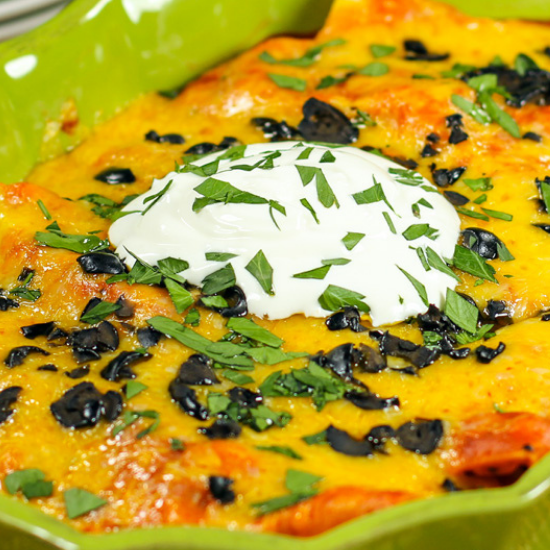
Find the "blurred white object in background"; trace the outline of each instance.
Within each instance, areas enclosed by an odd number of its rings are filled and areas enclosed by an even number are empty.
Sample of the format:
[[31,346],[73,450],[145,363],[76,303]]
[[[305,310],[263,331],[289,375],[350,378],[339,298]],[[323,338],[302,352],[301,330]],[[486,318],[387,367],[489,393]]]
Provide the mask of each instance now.
[[0,0],[0,41],[6,40],[30,30],[40,25],[50,19],[65,7],[72,0]]

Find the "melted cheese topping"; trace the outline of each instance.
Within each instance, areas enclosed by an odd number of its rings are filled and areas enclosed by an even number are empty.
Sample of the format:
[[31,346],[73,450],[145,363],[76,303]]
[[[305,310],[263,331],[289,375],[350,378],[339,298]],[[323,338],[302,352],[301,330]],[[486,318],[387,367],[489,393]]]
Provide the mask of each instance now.
[[[112,224],[109,234],[120,255],[133,265],[132,254],[151,265],[168,256],[186,260],[190,267],[181,273],[193,284],[201,285],[205,277],[217,272],[229,259],[239,285],[246,293],[250,313],[279,320],[300,313],[314,317],[325,317],[329,310],[341,308],[335,287],[356,293],[360,308],[369,309],[374,325],[398,322],[425,311],[428,302],[442,307],[447,288],[455,288],[456,279],[426,265],[426,250],[443,258],[451,258],[459,235],[460,220],[454,209],[425,178],[377,155],[350,147],[333,147],[288,142],[280,144],[259,144],[205,156],[196,166],[216,166],[205,174],[202,169],[170,174],[154,182],[150,190],[126,206],[127,215]],[[261,276],[250,266],[260,249],[266,259],[263,269],[273,281],[261,284]],[[231,184],[233,194],[242,191],[250,195],[229,197],[223,183]],[[224,263],[211,259],[215,253],[226,254]],[[212,204],[203,205],[204,198],[215,197]]]

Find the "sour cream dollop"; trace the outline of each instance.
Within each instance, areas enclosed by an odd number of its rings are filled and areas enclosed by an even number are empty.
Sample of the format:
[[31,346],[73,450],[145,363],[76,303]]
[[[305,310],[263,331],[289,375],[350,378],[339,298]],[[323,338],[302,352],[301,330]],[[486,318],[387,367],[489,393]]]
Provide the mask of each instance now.
[[[459,235],[460,220],[451,204],[423,177],[380,156],[352,147],[334,147],[302,142],[244,145],[209,155],[154,182],[151,189],[128,204],[123,211],[131,212],[114,222],[108,234],[119,255],[130,265],[135,261],[129,252],[150,265],[168,257],[186,260],[190,267],[180,274],[191,283],[201,288],[204,278],[231,263],[238,285],[244,290],[250,312],[260,317],[279,319],[298,314],[313,317],[326,317],[348,290],[362,305],[367,303],[374,326],[397,322],[426,311],[428,302],[442,307],[447,289],[456,287],[455,279],[433,266],[440,259],[451,258]],[[272,277],[271,294],[264,290]]]

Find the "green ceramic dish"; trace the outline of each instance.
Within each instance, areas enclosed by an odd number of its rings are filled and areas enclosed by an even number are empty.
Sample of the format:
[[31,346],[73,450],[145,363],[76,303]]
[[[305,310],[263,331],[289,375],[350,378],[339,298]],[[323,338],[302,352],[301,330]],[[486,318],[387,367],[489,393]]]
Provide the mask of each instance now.
[[[9,182],[22,178],[38,160],[74,145],[80,136],[62,138],[55,131],[62,107],[69,97],[75,102],[81,122],[88,128],[110,116],[142,92],[173,88],[203,72],[209,67],[274,33],[310,34],[322,24],[331,0],[78,0],[45,27],[0,46],[0,181]],[[550,546],[550,456],[524,475],[518,483],[505,489],[464,492],[398,506],[348,523],[321,536],[305,540],[285,537],[191,527],[138,530],[106,535],[85,535],[23,503],[0,495],[0,550],[367,550],[548,550]],[[474,15],[550,19],[549,0],[445,0]]]

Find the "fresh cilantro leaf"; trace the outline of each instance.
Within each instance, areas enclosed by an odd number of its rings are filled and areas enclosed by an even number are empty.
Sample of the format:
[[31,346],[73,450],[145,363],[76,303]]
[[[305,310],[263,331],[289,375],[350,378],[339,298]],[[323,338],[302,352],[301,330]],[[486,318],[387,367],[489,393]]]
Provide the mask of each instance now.
[[40,231],[35,233],[34,237],[37,242],[42,245],[55,248],[65,249],[82,254],[102,250],[109,247],[109,241],[101,239],[95,235],[76,235],[66,234],[59,230],[57,224],[48,226],[49,232],[43,232]]
[[181,439],[177,438],[171,438],[170,440],[170,444],[171,450],[176,451],[184,451],[186,447],[184,443]]
[[352,125],[357,128],[372,127],[376,126],[377,124],[372,118],[369,114],[357,108],[357,113],[356,117],[352,121]]
[[28,287],[24,285],[15,288],[8,292],[11,295],[27,301],[34,302],[39,299],[41,295],[41,291],[38,289],[32,289],[26,288]]
[[343,244],[348,250],[352,250],[365,236],[365,234],[361,233],[352,232],[348,232],[342,240]]
[[431,248],[427,246],[426,253],[427,259],[429,266],[439,271],[448,275],[456,280],[460,283],[462,282],[460,278],[454,272],[438,254]]
[[488,198],[487,194],[483,194],[473,200],[473,203],[478,204],[478,205],[484,203]]
[[462,179],[463,183],[469,187],[473,191],[488,191],[494,188],[493,187],[490,177],[482,177],[475,179]]
[[327,444],[326,431],[326,429],[320,432],[306,436],[302,437],[302,439],[306,444],[310,445]]
[[521,136],[520,128],[514,118],[500,107],[498,105],[491,96],[489,92],[485,91],[479,94],[479,102],[494,122],[498,124],[512,136],[519,139]]
[[307,147],[303,149],[303,150],[297,158],[297,160],[305,160],[309,159],[309,157],[312,151],[313,151],[313,147]]
[[347,42],[341,38],[337,38],[325,43],[313,47],[307,50],[303,56],[299,58],[278,60],[272,55],[265,51],[258,57],[263,61],[270,64],[282,64],[297,67],[308,67],[315,63],[319,57],[324,48],[341,45]]
[[94,324],[98,323],[113,313],[120,309],[121,306],[118,304],[105,301],[100,301],[80,317],[80,321],[86,323],[90,324]]
[[148,427],[137,434],[137,439],[141,439],[155,430],[160,424],[160,413],[156,411],[152,410],[135,411],[129,410],[124,410],[122,417],[122,422],[114,427],[112,431],[112,435],[115,436],[138,420],[140,418],[146,418],[154,420]]
[[199,326],[200,322],[200,315],[199,311],[195,308],[192,308],[188,313],[183,322],[192,326]]
[[331,266],[329,265],[324,265],[324,266],[303,272],[299,273],[293,275],[293,278],[306,279],[321,279],[321,280],[325,278]]
[[413,276],[403,269],[401,267],[397,266],[400,271],[404,274],[413,286],[419,295],[423,303],[428,307],[429,303],[426,289],[424,285]]
[[384,57],[389,55],[393,53],[396,49],[396,47],[392,46],[377,44],[371,44],[369,47],[373,57],[378,58]]
[[194,189],[198,193],[204,196],[195,200],[192,208],[194,212],[198,212],[207,206],[218,202],[227,203],[264,204],[269,204],[268,199],[253,194],[245,191],[240,190],[229,183],[210,177]]
[[258,252],[245,267],[246,270],[254,276],[264,291],[269,295],[274,295],[273,284],[273,270],[262,250],[259,250]]
[[427,224],[413,224],[406,229],[402,234],[404,238],[409,241],[415,240],[423,236],[427,236],[428,238],[432,239],[436,236],[438,232]]
[[260,502],[251,504],[251,507],[255,509],[259,517],[263,516],[294,505],[300,502],[311,498],[312,494],[303,495],[297,494],[288,494],[286,495]]
[[446,300],[444,312],[454,323],[463,329],[472,334],[476,332],[479,313],[478,309],[474,305],[451,289],[447,289]]
[[419,247],[415,248],[411,246],[408,248],[414,249],[416,252],[419,259],[420,260],[425,271],[430,271],[431,269],[427,261],[425,253],[423,248]]
[[225,262],[237,256],[236,254],[231,253],[211,252],[207,252],[205,255],[206,260],[211,261]]
[[317,169],[316,180],[316,186],[317,190],[318,198],[322,205],[328,208],[334,205],[339,209],[339,204],[336,197],[325,176],[321,169]]
[[6,476],[4,480],[4,485],[9,494],[15,494],[20,490],[27,499],[45,497],[49,497],[53,492],[53,483],[50,481],[45,481],[45,473],[38,469],[23,469],[11,473]]
[[413,186],[418,186],[424,183],[424,179],[420,173],[410,170],[399,168],[391,168],[387,171],[393,175],[395,180],[399,183],[406,185]]
[[548,212],[550,213],[550,184],[544,181],[541,181],[540,186],[541,195],[547,211]]
[[256,324],[253,320],[245,318],[233,317],[228,320],[226,327],[231,330],[260,343],[276,348],[281,346],[285,342],[283,340],[266,329]]
[[327,75],[322,78],[316,87],[317,90],[323,89],[341,84],[347,81],[354,73],[349,73],[341,77],[335,77],[331,75]]
[[320,163],[334,163],[336,160],[335,156],[334,156],[330,150],[327,150],[322,156],[320,160]]
[[82,516],[107,504],[107,501],[83,489],[77,488],[73,488],[65,491],[64,494],[64,499],[66,511],[70,520]]
[[309,211],[317,224],[321,223],[320,222],[315,211],[309,202],[306,198],[302,198],[304,199],[300,199],[300,203]]
[[485,208],[482,207],[481,210],[491,217],[505,221],[509,221],[508,222],[513,220],[513,215],[507,213],[489,209]]
[[301,456],[291,448],[287,446],[276,446],[278,445],[270,446],[265,446],[257,445],[255,449],[266,451],[277,453],[298,460],[302,460]]
[[222,372],[223,377],[237,385],[240,386],[246,385],[254,382],[253,378],[240,372],[229,369],[227,369]]
[[478,122],[485,125],[489,124],[492,120],[490,115],[481,107],[459,95],[454,94],[451,96],[451,100],[454,105],[463,111],[468,114]]
[[472,250],[459,245],[457,245],[454,252],[453,263],[456,268],[470,274],[492,282],[497,283],[496,279],[494,276],[495,270],[491,265],[487,264],[481,256]]
[[129,400],[136,396],[140,393],[149,388],[148,386],[138,381],[134,380],[128,380],[124,392],[127,400]]
[[461,207],[456,207],[456,211],[466,216],[476,219],[480,219],[485,221],[489,221],[489,217],[481,213]]
[[356,72],[361,75],[376,77],[384,75],[389,72],[389,68],[387,64],[380,62],[372,62],[361,68]]
[[40,198],[37,202],[37,204],[42,212],[46,220],[52,220],[52,217],[50,213],[45,205],[41,199]]
[[164,282],[169,294],[178,314],[181,314],[189,307],[194,303],[193,295],[183,286],[178,282],[171,279],[167,278]]
[[514,68],[522,78],[529,70],[535,70],[539,68],[535,61],[531,58],[525,54],[521,53],[516,56],[514,63]]
[[207,295],[216,294],[230,287],[235,286],[236,282],[235,272],[231,264],[229,262],[226,266],[206,276],[202,282],[202,292]]
[[359,293],[334,285],[329,285],[322,295],[320,296],[318,300],[321,306],[324,309],[331,311],[337,311],[341,309],[345,306],[356,306],[361,311],[367,313],[370,311],[370,307],[362,301],[365,296]]
[[201,298],[201,303],[206,307],[213,308],[211,307],[219,308],[223,308],[228,307],[228,302],[222,296],[216,295],[211,296],[206,296]]
[[184,260],[170,257],[157,261],[158,269],[163,276],[176,281],[180,283],[185,283],[185,278],[177,274],[184,271],[189,268],[189,263]]
[[158,192],[143,199],[143,204],[151,203],[140,213],[143,217],[152,207],[158,203],[167,192],[170,188],[174,180],[170,180],[161,191]]
[[268,73],[268,77],[278,86],[281,88],[291,89],[292,90],[302,92],[306,90],[307,84],[306,80],[299,78],[286,75],[272,73]]
[[286,476],[285,485],[288,490],[293,493],[306,493],[313,490],[313,485],[324,478],[309,473],[292,469],[288,469]]
[[382,186],[379,183],[375,182],[373,186],[363,191],[356,193],[352,195],[355,201],[358,205],[368,204],[383,201],[387,200],[386,199]]
[[483,338],[488,338],[495,334],[490,332],[493,327],[492,323],[484,325],[473,333],[466,332],[466,331],[458,333],[456,337],[458,343],[463,345],[475,342],[480,340]]
[[307,357],[309,354],[305,352],[283,352],[280,348],[266,347],[254,347],[246,350],[246,354],[254,360],[255,362],[266,365],[272,365],[298,358]]
[[442,71],[441,76],[445,78],[460,78],[465,74],[470,72],[476,70],[476,67],[472,65],[468,65],[456,63],[453,66],[451,70]]
[[322,260],[321,263],[325,266],[331,266],[333,265],[338,266],[350,264],[351,260],[346,258],[334,258],[332,259]]
[[497,250],[499,259],[504,262],[513,261],[515,258],[510,252],[504,243],[497,243]]

